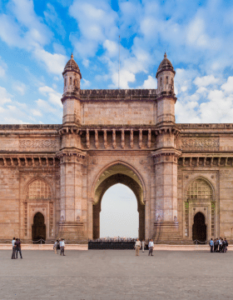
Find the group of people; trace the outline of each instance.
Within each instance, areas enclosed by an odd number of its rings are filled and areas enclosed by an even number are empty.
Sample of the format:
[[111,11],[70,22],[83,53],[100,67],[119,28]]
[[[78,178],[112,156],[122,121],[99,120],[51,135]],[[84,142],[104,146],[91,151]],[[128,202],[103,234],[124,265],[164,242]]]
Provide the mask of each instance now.
[[225,253],[227,252],[228,242],[226,238],[222,239],[221,237],[219,238],[217,238],[213,240],[212,237],[209,243],[210,247],[210,252],[216,252]]
[[23,257],[22,258],[21,246],[21,242],[19,238],[15,238],[15,236],[12,241],[12,254],[11,259],[18,259],[18,252],[20,255],[21,260]]
[[[141,248],[143,253],[144,253],[145,247],[145,242],[143,239],[142,243],[138,238],[135,243],[136,256],[139,256],[139,251]],[[148,245],[149,251],[148,256],[151,256],[149,255],[153,256],[153,252],[154,244],[153,239],[150,239]]]
[[58,239],[60,240],[56,240],[53,246],[53,247],[55,254],[59,254],[59,250],[60,251],[60,255],[65,256],[64,252],[65,250],[65,243],[64,239]]

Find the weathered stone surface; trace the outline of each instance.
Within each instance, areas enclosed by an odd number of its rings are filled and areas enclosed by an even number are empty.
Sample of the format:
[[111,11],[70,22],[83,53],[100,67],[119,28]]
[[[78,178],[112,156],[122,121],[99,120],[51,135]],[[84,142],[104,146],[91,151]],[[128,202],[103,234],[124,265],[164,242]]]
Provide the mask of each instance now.
[[15,235],[24,240],[31,241],[35,232],[34,216],[41,213],[43,232],[36,236],[52,240],[61,236],[71,241],[84,241],[99,237],[99,213],[101,209],[101,202],[104,192],[112,185],[119,182],[125,184],[134,191],[138,202],[139,220],[139,238],[151,238],[163,240],[192,240],[194,220],[197,213],[202,213],[206,227],[206,238],[223,235],[232,240],[233,202],[232,198],[233,168],[233,124],[175,124],[174,69],[161,68],[157,73],[158,89],[142,90],[80,90],[81,72],[71,57],[71,62],[64,72],[64,93],[62,97],[63,111],[63,121],[61,125],[0,125],[0,239],[8,239]]

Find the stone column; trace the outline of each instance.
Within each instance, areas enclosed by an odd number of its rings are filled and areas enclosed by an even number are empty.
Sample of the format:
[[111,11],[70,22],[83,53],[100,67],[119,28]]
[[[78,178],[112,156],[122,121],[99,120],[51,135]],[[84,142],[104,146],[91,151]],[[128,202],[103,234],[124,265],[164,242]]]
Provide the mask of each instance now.
[[60,169],[60,184],[61,188],[60,197],[60,212],[59,235],[60,237],[70,241],[75,240],[77,241],[87,239],[87,237],[84,231],[84,224],[82,218],[82,164],[83,158],[74,152],[66,152],[62,153]]
[[155,192],[156,196],[155,211],[155,239],[160,240],[171,240],[176,239],[178,234],[177,211],[177,158],[180,154],[180,152],[174,149],[163,149],[153,153],[154,159],[155,181]]

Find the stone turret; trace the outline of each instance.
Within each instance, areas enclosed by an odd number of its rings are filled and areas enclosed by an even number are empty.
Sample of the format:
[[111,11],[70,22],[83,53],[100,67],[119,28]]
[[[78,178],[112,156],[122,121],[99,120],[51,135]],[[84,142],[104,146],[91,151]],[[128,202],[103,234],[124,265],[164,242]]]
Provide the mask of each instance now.
[[158,94],[174,94],[174,80],[175,72],[172,64],[169,59],[168,61],[167,55],[165,52],[164,57],[164,58],[160,64],[156,74],[157,82],[157,88]]
[[67,63],[62,74],[64,79],[64,94],[69,93],[71,93],[78,89],[79,91],[80,87],[80,82],[82,78],[82,76],[79,68],[77,64],[74,59],[73,54],[72,54],[70,59]]
[[66,123],[74,123],[79,124],[81,120],[80,119],[80,83],[82,76],[79,68],[77,64],[74,59],[73,54],[72,54],[70,59],[67,63],[62,74],[64,79],[64,92],[61,100],[63,105],[63,124]]
[[158,105],[157,118],[157,123],[165,122],[166,123],[174,123],[175,121],[175,106],[176,98],[174,92],[174,80],[175,72],[172,64],[169,59],[168,61],[167,55],[165,52],[164,57],[164,58],[160,64],[156,74],[157,82]]

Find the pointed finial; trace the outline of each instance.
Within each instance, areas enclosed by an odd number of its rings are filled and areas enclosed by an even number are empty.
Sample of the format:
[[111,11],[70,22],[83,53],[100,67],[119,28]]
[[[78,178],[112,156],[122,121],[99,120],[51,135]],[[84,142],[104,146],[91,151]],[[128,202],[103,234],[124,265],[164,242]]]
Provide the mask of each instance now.
[[167,58],[167,55],[165,51],[164,58]]
[[74,57],[72,52],[71,57],[72,60]]

